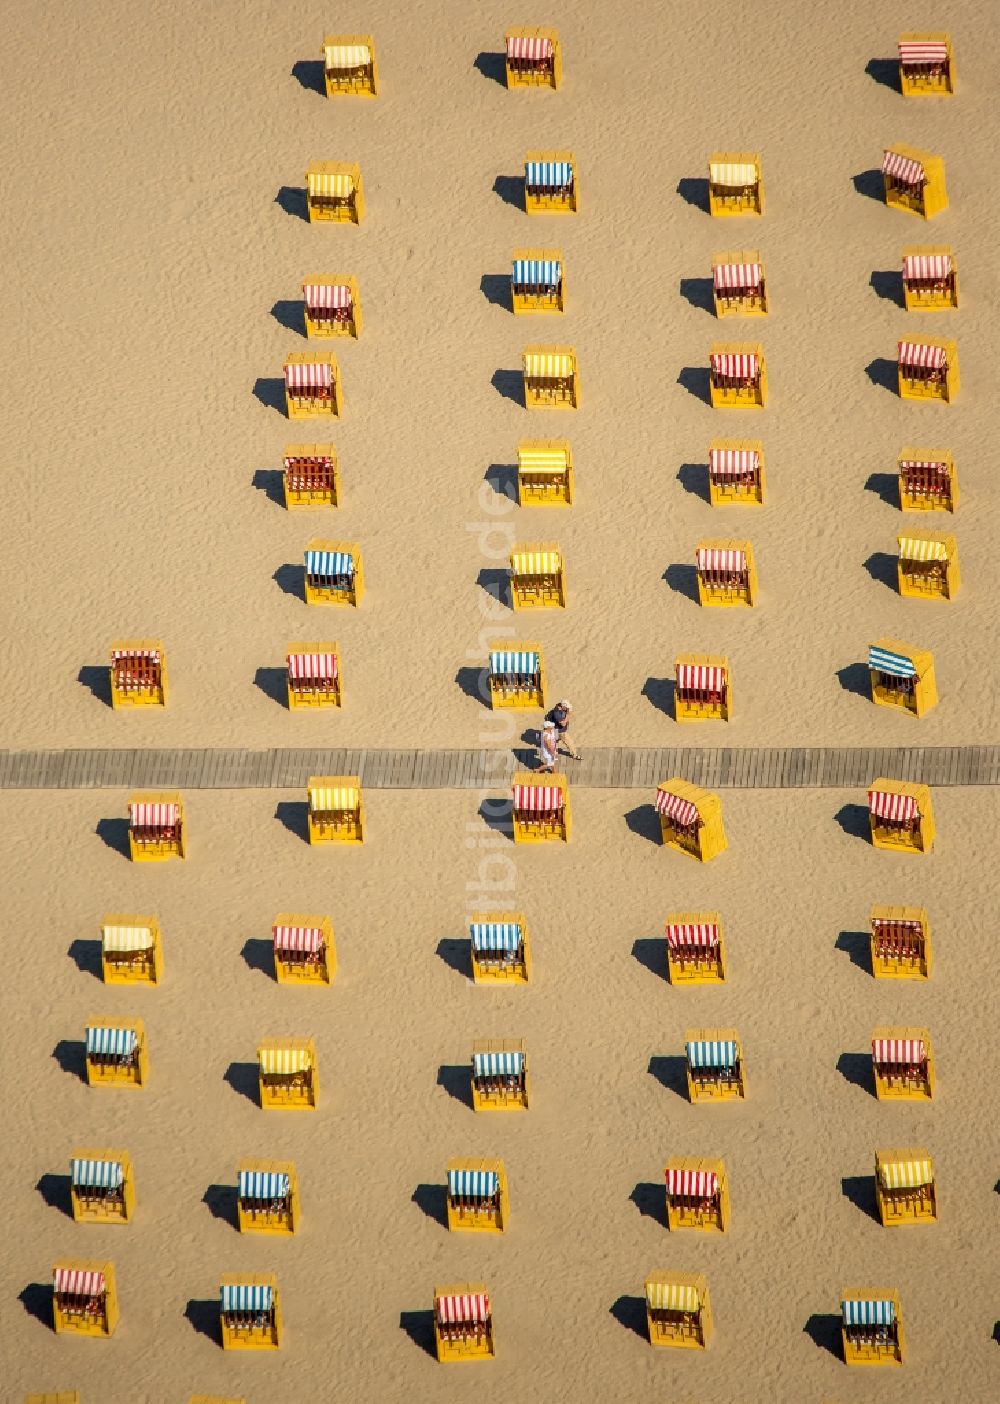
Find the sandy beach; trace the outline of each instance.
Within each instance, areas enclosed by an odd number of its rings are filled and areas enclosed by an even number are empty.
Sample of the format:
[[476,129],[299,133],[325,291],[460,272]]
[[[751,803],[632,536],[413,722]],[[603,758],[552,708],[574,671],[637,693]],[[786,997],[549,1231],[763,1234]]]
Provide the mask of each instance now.
[[[991,989],[971,973],[989,968],[991,937],[980,919],[997,895],[995,875],[971,892],[961,863],[1000,814],[995,792],[947,790],[937,796],[941,841],[928,862],[875,852],[833,819],[857,794],[727,794],[728,853],[704,868],[659,848],[625,823],[642,798],[633,792],[576,792],[574,842],[558,852],[516,849],[477,819],[472,795],[436,797],[414,794],[376,793],[369,800],[370,841],[359,850],[324,854],[275,821],[270,796],[203,792],[189,803],[190,861],[142,871],[94,835],[104,796],[3,795],[0,806],[19,874],[8,886],[10,911],[33,924],[34,940],[10,958],[17,1050],[10,1060],[23,1092],[8,1109],[7,1173],[19,1206],[4,1269],[16,1291],[42,1283],[59,1254],[111,1255],[119,1272],[123,1319],[110,1343],[58,1339],[7,1291],[3,1305],[12,1386],[74,1384],[86,1399],[185,1399],[198,1388],[283,1403],[331,1397],[330,1384],[356,1399],[567,1399],[586,1389],[600,1399],[887,1400],[989,1399],[995,1310],[993,1095],[966,1054],[992,1038]],[[502,897],[531,920],[536,982],[506,994],[473,986],[467,975],[466,910],[516,855],[516,885]],[[849,1371],[826,1347],[841,1288],[854,1280],[900,1287],[911,1355],[900,1373]],[[718,1331],[704,1357],[650,1350],[638,1310],[645,1274],[655,1267],[707,1273]],[[497,1360],[469,1370],[439,1366],[424,1350],[433,1283],[483,1279],[494,1293]],[[136,1169],[138,1216],[131,1227],[78,1227],[65,1214],[69,1152],[79,1143],[129,1146]],[[287,1344],[275,1357],[223,1354],[215,1340],[217,1276],[240,1268],[278,1274]],[[501,1156],[511,1181],[512,1226],[502,1240],[447,1233],[441,1225],[445,1161],[453,1155]],[[943,1217],[930,1227],[888,1231],[872,1220],[874,1149],[912,1143],[931,1151],[939,1179]],[[723,1156],[730,1171],[734,1219],[726,1237],[666,1232],[661,1170],[674,1154]],[[237,1235],[230,1219],[237,1161],[253,1155],[297,1163],[304,1225],[293,1241]],[[873,981],[863,951],[869,905],[902,899],[929,908],[938,961],[929,983]],[[333,916],[340,971],[327,991],[286,990],[263,971],[273,915],[290,907]],[[938,1049],[938,1098],[928,1107],[876,1102],[867,1041],[880,1022],[927,1025]],[[94,975],[103,910],[155,908],[164,933],[166,979],[159,990],[103,988]],[[268,1033],[317,1039],[322,1098],[315,1113],[264,1114],[247,1094],[257,1039]],[[84,1023],[94,1014],[143,1016],[152,1060],[150,1088],[131,1095],[88,1089],[79,1078]],[[668,911],[717,908],[727,925],[731,973],[726,987],[679,990],[665,982],[661,926]],[[747,1058],[748,1101],[724,1107],[690,1106],[678,1080],[685,1028],[718,1024],[737,1027]],[[465,1100],[473,1039],[522,1036],[532,1062],[534,1104],[523,1117],[475,1115]],[[26,1298],[45,1315],[48,1288]]]
[[[982,175],[994,162],[999,13],[990,4],[793,6],[780,0],[710,9],[628,0],[608,12],[563,0],[528,15],[498,3],[282,7],[266,3],[81,7],[45,0],[8,17],[7,127],[28,136],[9,156],[3,227],[12,313],[1,341],[7,464],[0,697],[6,747],[506,746],[538,717],[495,718],[476,694],[490,644],[528,639],[543,645],[552,693],[576,704],[579,745],[936,746],[994,743],[998,730],[993,436],[1000,280]],[[864,792],[722,792],[730,850],[703,868],[650,842],[647,793],[575,790],[572,844],[524,851],[484,822],[475,793],[369,793],[369,840],[356,852],[313,851],[301,840],[300,792],[188,793],[191,856],[184,864],[130,866],[97,823],[124,816],[124,793],[0,793],[8,938],[3,1175],[10,1201],[0,1311],[4,1398],[78,1387],[83,1404],[169,1404],[202,1390],[268,1404],[461,1400],[745,1403],[996,1398],[998,1088],[983,1050],[996,1034],[991,931],[997,790],[935,790],[938,842],[926,860],[877,853],[856,833]],[[306,350],[299,284],[317,271],[355,275],[365,316],[361,339],[336,343],[346,409],[332,429],[285,419],[280,378],[286,353]],[[901,1372],[846,1370],[831,1333],[842,1285],[898,1285],[910,1349]],[[118,1268],[123,1319],[111,1342],[67,1342],[49,1329],[51,1263],[108,1254]],[[426,1320],[435,1281],[485,1280],[494,1296],[498,1358],[467,1373],[431,1360]],[[705,1355],[651,1350],[640,1309],[644,1275],[658,1266],[708,1275],[717,1333]],[[273,1358],[223,1354],[216,1338],[218,1275],[242,1269],[277,1272],[288,1341]],[[302,1187],[303,1231],[288,1243],[236,1233],[230,1214],[236,1166],[245,1155],[294,1159]],[[928,1025],[938,1053],[939,1094],[928,1108],[879,1104],[862,1067],[875,1025]],[[666,1233],[662,1171],[668,1154],[723,1155],[733,1188],[733,1231],[724,1237]],[[511,1179],[512,1228],[489,1243],[441,1227],[445,1161],[460,1154],[503,1156]],[[73,1147],[127,1145],[137,1169],[138,1217],[125,1229],[74,1225],[65,1186]],[[269,1117],[247,1093],[257,1037],[271,1032],[317,1039],[323,1098],[315,1115]],[[525,911],[535,937],[535,980],[507,994],[476,988],[466,976],[468,911],[497,906]],[[928,1147],[941,1180],[941,1222],[895,1235],[872,1219],[875,1148]],[[89,1016],[139,1013],[149,1031],[152,1085],[133,1097],[85,1088],[79,1046]],[[873,981],[861,936],[874,901],[928,907],[937,965],[929,983]],[[326,992],[280,989],[269,975],[269,925],[283,909],[330,913],[341,967]],[[535,1103],[525,1117],[474,1117],[462,1089],[474,1038],[524,1037],[533,1063]],[[751,1090],[744,1106],[699,1108],[677,1092],[685,1028],[738,1027]],[[166,978],[158,990],[104,989],[97,979],[100,919],[109,911],[156,912],[164,930]],[[868,643],[892,635],[934,651],[941,702],[920,724],[864,696]],[[725,987],[677,991],[664,980],[662,930],[670,910],[720,910],[732,943]],[[894,588],[896,532],[938,524],[958,537],[963,586],[953,603],[904,600]],[[900,141],[944,156],[951,207],[927,226],[887,209],[877,193],[883,147]],[[906,102],[885,77],[900,31],[945,25],[953,37],[960,89],[951,101]],[[711,536],[753,541],[762,595],[754,611],[700,609],[692,596],[695,543]],[[908,404],[887,387],[902,333],[957,338],[963,388],[954,406]],[[121,716],[105,700],[108,644],[130,636],[162,639],[170,668],[171,706]],[[511,545],[552,541],[566,554],[569,607],[525,619],[496,598]],[[730,726],[678,727],[667,703],[678,652],[728,655],[736,710]],[[961,508],[927,522],[898,513],[893,476],[901,447],[950,448],[959,467]],[[567,510],[521,508],[507,496],[519,439],[569,438],[578,500]],[[313,536],[360,543],[368,591],[358,610],[309,610],[302,595],[302,552]],[[771,396],[764,412],[714,413],[702,397],[711,342],[762,342]],[[505,27],[526,21],[559,28],[567,77],[559,93],[506,92],[500,55]],[[344,708],[297,716],[282,703],[286,645],[314,638],[340,644]],[[702,206],[709,151],[760,151],[768,206],[762,220],[712,221]],[[719,436],[763,439],[769,495],[761,509],[709,507],[706,450]],[[951,245],[961,273],[961,309],[935,317],[904,313],[897,274],[904,245]],[[334,512],[287,513],[279,498],[284,444],[335,441],[344,501]],[[533,342],[577,348],[583,403],[575,414],[525,411],[514,373]],[[767,320],[720,323],[710,313],[713,253],[759,248],[773,301]],[[307,223],[302,175],[310,159],[360,161],[369,209],[358,228]],[[331,31],[375,35],[383,90],[371,104],[322,97],[321,39]],[[530,219],[520,203],[523,158],[534,147],[575,152],[582,205],[575,219]],[[507,295],[513,249],[561,248],[569,297],[563,317],[514,318]],[[487,859],[507,885],[497,897],[476,892]]]

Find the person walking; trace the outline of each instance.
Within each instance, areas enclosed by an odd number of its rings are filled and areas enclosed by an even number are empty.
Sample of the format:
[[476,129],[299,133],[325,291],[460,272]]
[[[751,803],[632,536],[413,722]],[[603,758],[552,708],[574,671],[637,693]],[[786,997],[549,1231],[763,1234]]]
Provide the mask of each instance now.
[[552,774],[556,763],[558,755],[558,735],[557,728],[546,719],[541,730],[539,744],[539,772]]
[[581,760],[581,753],[577,751],[569,735],[569,729],[572,712],[572,705],[569,701],[563,700],[556,704],[545,717],[546,724],[550,723],[555,727],[558,742],[564,745],[569,755],[576,760]]

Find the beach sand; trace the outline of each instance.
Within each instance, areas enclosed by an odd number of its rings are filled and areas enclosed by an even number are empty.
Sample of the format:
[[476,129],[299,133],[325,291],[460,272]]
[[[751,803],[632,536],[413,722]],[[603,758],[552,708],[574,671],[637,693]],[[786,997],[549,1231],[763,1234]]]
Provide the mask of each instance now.
[[[554,3],[527,15],[491,1],[329,7],[229,3],[83,7],[45,1],[8,16],[7,126],[24,137],[6,165],[6,495],[0,705],[7,747],[489,746],[511,738],[475,695],[490,644],[527,639],[543,644],[552,691],[576,704],[578,745],[956,745],[997,738],[993,426],[999,265],[984,173],[994,168],[998,11],[984,0],[948,5],[735,6]],[[191,857],[185,864],[132,868],[94,829],[124,814],[124,794],[5,793],[6,1024],[4,1395],[79,1386],[85,1404],[166,1404],[202,1389],[280,1404],[329,1400],[663,1400],[736,1403],[995,1398],[997,1091],[984,1051],[992,1039],[995,791],[936,791],[939,843],[925,862],[877,854],[835,817],[863,793],[724,792],[730,851],[704,870],[648,842],[648,794],[574,791],[575,836],[566,850],[517,851],[478,817],[476,794],[369,793],[370,839],[359,852],[310,852],[297,832],[302,794],[188,793]],[[366,324],[360,341],[337,344],[346,411],[334,425],[288,423],[279,407],[283,356],[305,349],[298,287],[318,271],[357,276]],[[827,1347],[842,1285],[899,1286],[910,1348],[903,1372],[849,1372]],[[305,1224],[292,1243],[240,1236],[217,1212],[242,1156],[289,1156],[298,1164]],[[470,1374],[433,1365],[423,1335],[434,1282],[485,1280],[495,1300],[498,1359]],[[523,909],[535,934],[535,983],[506,995],[473,988],[456,969],[469,905]],[[123,1320],[111,1343],[65,1342],[46,1328],[52,1262],[108,1254],[118,1266]],[[718,1331],[705,1357],[649,1349],[637,1305],[646,1273],[659,1267],[707,1273]],[[275,1358],[223,1355],[211,1335],[219,1274],[244,1268],[278,1273],[288,1342]],[[140,1197],[133,1227],[103,1230],[70,1223],[62,1183],[73,1146],[104,1143],[132,1152]],[[436,1218],[447,1158],[500,1153],[511,1175],[512,1229],[498,1242],[446,1234]],[[314,1116],[266,1116],[242,1093],[259,1035],[310,1033],[319,1043],[323,1100]],[[942,1222],[896,1236],[872,1222],[869,1200],[875,1148],[926,1144],[941,1177]],[[940,1058],[933,1107],[881,1106],[861,1071],[873,1026],[927,1023]],[[668,1235],[659,1218],[666,1156],[724,1155],[734,1195],[730,1236]],[[859,954],[872,902],[927,904],[938,962],[928,985],[874,983]],[[144,1016],[153,1060],[149,1090],[119,1097],[82,1086],[74,1049],[89,1015]],[[328,992],[279,989],[259,967],[275,913],[329,911],[342,965]],[[720,909],[730,931],[731,977],[724,990],[674,991],[662,979],[662,924],[669,910]],[[526,1038],[536,1103],[524,1118],[475,1118],[456,1090],[477,1036]],[[736,1025],[750,1070],[745,1106],[692,1108],[674,1086],[685,1028]],[[103,913],[156,911],[164,929],[167,977],[159,991],[102,989],[92,971]],[[888,634],[934,650],[941,704],[920,724],[863,697],[867,643]],[[892,585],[896,532],[938,524],[957,535],[964,586],[952,605],[901,600]],[[882,80],[902,30],[945,23],[955,43],[960,89],[953,101],[906,102]],[[945,156],[951,208],[927,227],[877,199],[882,147],[902,140]],[[729,536],[754,542],[762,597],[755,611],[699,611],[690,594],[695,542]],[[520,439],[562,436],[572,442],[579,494],[571,511],[520,509],[502,494]],[[735,719],[727,728],[679,728],[664,708],[680,652],[727,653],[734,673]],[[957,337],[963,390],[952,407],[901,402],[884,384],[902,334]],[[565,550],[570,607],[523,619],[492,599],[511,544],[546,541]],[[172,680],[168,710],[117,716],[104,697],[109,642],[133,636],[162,639]],[[958,516],[902,517],[893,504],[895,457],[909,443],[953,451],[963,494]],[[337,714],[291,716],[277,699],[289,641],[338,641],[347,698]],[[700,394],[714,340],[764,343],[771,397],[763,413],[713,414]],[[368,590],[359,610],[307,610],[301,595],[301,551],[313,536],[360,543]],[[497,80],[504,27],[525,20],[559,28],[567,78],[560,93],[508,94]],[[955,315],[909,316],[893,300],[902,247],[926,242],[956,250],[963,306]],[[287,514],[275,498],[285,443],[335,441],[345,497],[337,512]],[[514,397],[522,348],[536,342],[577,348],[583,401],[576,414],[527,413]],[[762,438],[769,496],[761,510],[709,508],[704,467],[713,437]],[[713,253],[760,249],[774,306],[766,321],[716,323],[706,306]],[[311,158],[360,161],[369,211],[360,227],[314,228],[303,219],[302,174]],[[763,220],[710,221],[700,203],[713,149],[761,152],[767,206]],[[383,81],[377,102],[326,102],[317,89],[324,32],[373,32]],[[561,248],[570,305],[563,318],[512,318],[504,289],[512,250]],[[529,148],[573,150],[582,206],[576,219],[529,219],[519,206],[522,163]],[[496,897],[469,893],[485,858],[514,885]]]
[[[856,834],[856,793],[726,794],[729,851],[705,867],[654,845],[636,792],[576,792],[574,841],[556,851],[517,848],[476,816],[476,795],[370,794],[368,843],[352,851],[311,850],[260,794],[200,793],[189,800],[191,856],[185,865],[133,866],[94,833],[108,806],[100,794],[0,796],[17,874],[8,885],[8,929],[31,937],[9,945],[7,999],[16,1033],[6,1057],[20,1094],[8,1106],[5,1179],[16,1211],[6,1233],[4,1323],[9,1390],[76,1385],[85,1401],[184,1400],[197,1388],[286,1404],[337,1397],[365,1400],[565,1400],[585,1393],[600,1400],[989,1400],[995,1358],[995,1090],[982,1071],[995,1028],[991,989],[992,936],[981,916],[998,898],[995,872],[972,889],[968,865],[1000,813],[995,791],[938,791],[939,842],[928,860],[877,853]],[[849,1371],[829,1349],[842,1287],[858,1282],[899,1288],[910,1352],[901,1373]],[[71,1342],[46,1329],[51,1263],[72,1255],[112,1258],[118,1270],[122,1320],[111,1342]],[[717,1331],[705,1356],[651,1350],[638,1299],[651,1269],[705,1272]],[[434,1284],[483,1280],[493,1297],[498,1357],[480,1368],[440,1368],[424,1350]],[[275,1357],[223,1354],[216,1341],[218,1275],[239,1270],[276,1272],[283,1303],[285,1346]],[[124,1146],[133,1155],[138,1199],[133,1226],[78,1227],[65,1215],[68,1160],[75,1145]],[[302,1230],[293,1241],[237,1234],[230,1220],[236,1164],[246,1156],[294,1160],[301,1184]],[[676,1154],[722,1156],[729,1171],[733,1210],[729,1235],[669,1234],[663,1222],[663,1164]],[[510,1177],[511,1227],[503,1239],[446,1233],[439,1220],[448,1158],[501,1156]],[[938,1224],[891,1232],[872,1220],[874,1150],[911,1144],[932,1153],[942,1206]],[[928,983],[873,981],[864,948],[869,905],[890,900],[928,907],[937,963]],[[536,980],[508,993],[473,986],[466,975],[468,910],[520,909],[531,926]],[[872,1094],[869,1039],[880,1023],[927,1026],[937,1054],[938,1092],[932,1105],[880,1104]],[[158,990],[102,987],[94,976],[101,916],[114,910],[157,911],[164,935],[165,980]],[[288,990],[269,978],[268,936],[275,913],[291,909],[332,915],[340,969],[329,990]],[[91,1016],[121,1013],[146,1020],[151,1083],[136,1093],[89,1090],[78,1077],[83,1026]],[[725,987],[673,988],[665,980],[662,926],[669,911],[718,909],[726,926],[731,975]],[[252,1093],[256,1042],[265,1035],[316,1038],[321,1102],[314,1113],[264,1113]],[[749,1088],[746,1103],[695,1107],[681,1090],[685,1030],[735,1026],[743,1042]],[[473,1114],[466,1100],[472,1041],[493,1036],[526,1040],[534,1103],[524,1115]],[[282,814],[296,827],[302,796],[278,794]]]
[[[252,5],[103,7],[100,22],[67,4],[43,5],[11,40],[33,54],[46,10],[60,48],[13,76],[11,122],[32,132],[11,180],[9,289],[25,320],[0,351],[7,390],[8,533],[0,580],[18,620],[3,640],[0,705],[11,745],[114,745],[366,745],[479,745],[485,725],[473,677],[495,639],[541,641],[553,690],[574,702],[589,744],[704,744],[661,709],[677,652],[727,653],[737,705],[727,744],[963,744],[995,739],[1000,718],[989,640],[1000,569],[990,511],[993,368],[1000,353],[994,235],[979,174],[994,163],[993,93],[1000,14],[983,0],[949,6],[961,87],[954,101],[907,101],[864,71],[921,18],[906,4],[790,7],[776,2],[698,12],[626,1],[604,17],[585,4],[556,4],[544,13],[563,33],[567,79],[560,93],[508,93],[494,78],[509,6],[439,4],[370,5],[340,19],[378,37],[383,90],[376,102],[329,102],[292,74],[317,79],[325,8]],[[964,587],[953,605],[901,599],[893,587],[896,532],[931,522],[896,511],[892,478],[900,448],[950,447],[960,470],[961,513],[929,515],[958,538]],[[299,286],[309,273],[355,274],[366,320],[361,340],[335,343],[346,404],[341,422],[288,422],[275,407],[285,353],[304,349]],[[923,724],[871,708],[856,692],[869,640],[893,635],[935,651],[942,704]],[[160,637],[173,685],[170,711],[118,720],[90,689],[113,638]],[[573,509],[521,509],[493,490],[522,438],[568,436],[578,469]],[[899,336],[957,336],[963,388],[954,406],[905,403],[865,374],[885,375]],[[342,646],[347,701],[341,715],[290,717],[273,698],[289,641],[332,638]],[[951,208],[927,225],[871,199],[884,146],[901,140],[945,156]],[[558,542],[566,556],[569,608],[521,618],[489,597],[513,543]],[[762,603],[753,611],[700,610],[690,597],[697,540],[748,537],[757,555]],[[906,315],[885,293],[908,243],[950,243],[958,260],[963,305],[956,315]],[[713,412],[700,396],[711,342],[762,341],[772,393],[764,412]],[[344,504],[340,511],[288,513],[274,501],[284,444],[332,440],[339,448]],[[762,437],[769,485],[765,507],[712,510],[705,499],[707,445],[715,437]],[[368,590],[359,610],[307,609],[301,594],[302,551],[312,537],[358,542]],[[510,397],[526,344],[573,344],[580,358],[581,410],[527,412]],[[770,318],[718,321],[705,308],[713,252],[748,247],[763,255],[774,309]],[[766,187],[764,219],[711,220],[699,205],[711,149],[760,151]],[[303,171],[311,158],[359,160],[369,209],[360,227],[311,227],[302,217]],[[561,248],[570,307],[563,317],[514,318],[503,301],[513,248]],[[580,168],[578,216],[529,218],[518,204],[525,151],[571,148]]]

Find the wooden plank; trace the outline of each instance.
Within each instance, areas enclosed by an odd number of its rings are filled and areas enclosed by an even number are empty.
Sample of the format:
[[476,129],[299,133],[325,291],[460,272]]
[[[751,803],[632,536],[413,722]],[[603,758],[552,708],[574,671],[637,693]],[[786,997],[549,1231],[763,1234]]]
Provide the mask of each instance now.
[[[508,788],[514,769],[534,768],[534,749],[519,743],[515,748],[433,749],[282,748],[257,750],[236,748],[0,750],[0,789],[261,789],[302,790],[311,774],[359,774],[368,788],[480,790],[498,794]],[[589,748],[580,764],[568,758],[561,765],[574,788],[623,788],[651,793],[658,782],[677,774],[709,789],[819,788],[861,791],[878,775],[943,786],[1000,786],[1000,746],[942,747],[799,748],[679,747]]]

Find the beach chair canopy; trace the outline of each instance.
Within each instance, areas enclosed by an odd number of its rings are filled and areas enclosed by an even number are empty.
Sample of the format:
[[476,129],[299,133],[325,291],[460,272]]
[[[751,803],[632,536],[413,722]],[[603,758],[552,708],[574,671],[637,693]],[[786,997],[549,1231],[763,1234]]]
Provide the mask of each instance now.
[[898,361],[901,366],[922,369],[944,369],[947,365],[947,349],[942,345],[931,343],[917,343],[902,341],[897,343]]
[[698,571],[705,573],[741,574],[747,572],[746,555],[742,549],[698,548],[696,552],[696,560]]
[[134,828],[155,828],[176,826],[179,818],[179,806],[175,803],[153,803],[131,802],[128,804],[130,825]]
[[666,1190],[669,1195],[701,1199],[710,1199],[718,1193],[718,1179],[716,1173],[709,1171],[672,1169],[668,1167],[666,1171]]
[[548,813],[561,810],[564,804],[563,791],[558,787],[538,785],[514,785],[513,790],[513,807],[516,812],[525,813]]
[[869,1299],[847,1299],[841,1302],[843,1325],[851,1327],[891,1326],[895,1320],[895,1305],[891,1300]]
[[551,476],[565,474],[569,465],[569,451],[567,447],[522,446],[518,447],[518,466],[523,472],[542,473]]
[[523,1070],[524,1054],[520,1051],[503,1051],[499,1052],[475,1052],[473,1056],[474,1077],[481,1078],[507,1076],[520,1076]]
[[919,957],[923,950],[924,929],[922,921],[873,917],[871,921],[872,932],[876,943],[876,952],[879,958],[888,959],[905,959]]
[[901,536],[897,538],[899,554],[903,560],[918,562],[939,561],[946,562],[948,558],[948,547],[945,541],[937,539],[913,538]]
[[655,1311],[676,1312],[692,1314],[700,1310],[700,1302],[698,1290],[693,1284],[679,1283],[667,1281],[652,1281],[646,1284],[646,1295],[649,1308]]
[[543,189],[560,189],[570,186],[573,181],[573,167],[570,162],[554,161],[528,161],[525,165],[525,180],[528,187]]
[[709,162],[709,178],[712,185],[727,188],[742,188],[756,184],[759,179],[757,165],[753,162]]
[[309,806],[315,812],[348,811],[357,809],[360,797],[357,789],[352,787],[311,786],[308,791]]
[[551,39],[538,37],[526,37],[510,35],[506,37],[506,50],[508,58],[514,60],[525,60],[535,62],[551,59],[553,55],[553,44]]
[[316,197],[346,199],[352,195],[355,189],[353,176],[348,172],[309,171],[306,176],[309,197]]
[[273,929],[273,940],[274,948],[279,951],[310,953],[320,953],[325,943],[325,934],[320,928],[276,925]]
[[719,933],[717,925],[713,923],[695,924],[668,924],[665,928],[666,942],[671,949],[694,947],[709,949],[717,947],[719,943]]
[[132,926],[106,925],[102,928],[102,948],[105,953],[127,954],[147,950],[153,946],[153,935],[151,929],[145,926]]
[[953,266],[951,254],[912,254],[903,256],[903,277],[908,281],[944,281],[951,275]]
[[923,922],[919,919],[873,916],[870,923],[878,932],[884,928],[889,934],[898,930],[916,936],[923,935]]
[[894,823],[908,823],[919,816],[919,808],[917,800],[911,795],[879,790],[870,790],[868,794],[870,812],[875,818]]
[[693,1068],[734,1068],[738,1060],[737,1042],[733,1040],[717,1040],[704,1041],[690,1041],[686,1045],[686,1054],[689,1065]]
[[508,676],[515,675],[534,676],[538,674],[540,666],[539,654],[534,651],[492,651],[489,656],[489,665],[491,676]]
[[86,1052],[88,1056],[110,1056],[129,1057],[135,1052],[137,1045],[137,1034],[133,1029],[102,1026],[90,1026],[85,1030]]
[[343,70],[359,68],[367,66],[371,63],[371,52],[368,45],[356,45],[328,44],[324,46],[325,64],[326,68],[332,70]]
[[693,803],[667,790],[657,789],[655,803],[656,812],[667,817],[681,826],[687,827],[700,823],[700,818],[697,806]]
[[898,462],[900,469],[905,473],[917,474],[918,473],[935,474],[948,477],[948,465],[944,461],[936,460],[924,460],[902,459]]
[[310,1070],[312,1065],[311,1053],[304,1047],[288,1048],[264,1047],[259,1050],[260,1071],[266,1075],[292,1075]]
[[273,1289],[271,1285],[253,1284],[238,1284],[222,1284],[220,1290],[221,1310],[225,1313],[246,1313],[269,1312],[273,1307]]
[[471,1198],[490,1199],[496,1194],[499,1183],[498,1175],[492,1171],[466,1170],[448,1170],[448,1192],[452,1198]]
[[354,572],[353,556],[350,552],[319,550],[307,550],[304,556],[305,568],[307,575],[319,578],[353,576]]
[[512,266],[512,282],[518,286],[543,287],[556,288],[562,278],[562,263],[554,260],[514,259]]
[[290,1182],[288,1173],[279,1172],[264,1172],[242,1170],[238,1171],[238,1198],[266,1201],[286,1198],[289,1192]]
[[920,161],[887,149],[884,153],[882,168],[883,175],[902,184],[916,186],[925,183],[927,179],[925,169]]
[[83,1188],[116,1189],[122,1185],[124,1176],[122,1166],[119,1162],[111,1160],[77,1159],[71,1160],[71,1181],[73,1186]]
[[303,299],[310,310],[348,310],[352,304],[351,288],[343,284],[308,284],[303,287]]
[[869,669],[902,678],[911,678],[916,676],[916,669],[912,660],[908,657],[888,650],[872,644],[869,648]]
[[141,660],[147,660],[155,664],[160,663],[160,649],[133,647],[118,649],[112,649],[111,656],[114,662],[129,662]]
[[762,265],[756,261],[749,263],[730,263],[718,264],[713,267],[713,283],[716,291],[755,289],[760,286],[763,275]]
[[[335,653],[294,653],[287,656],[287,665],[289,676],[294,680],[334,680],[338,675],[337,658]],[[309,572],[317,574],[321,572]]]
[[933,1182],[933,1169],[929,1159],[885,1161],[880,1164],[880,1180],[883,1188],[889,1190],[918,1189]]
[[525,352],[523,359],[523,374],[530,379],[565,379],[571,377],[575,370],[575,357],[569,354],[560,352]]
[[756,378],[759,372],[759,359],[755,353],[711,353],[710,358],[712,371],[716,376],[731,379],[751,380]]
[[905,66],[918,66],[939,64],[947,61],[947,46],[945,42],[932,40],[918,41],[909,41],[900,39],[898,45],[900,62]]
[[283,454],[283,464],[285,468],[300,467],[307,468],[316,465],[327,467],[333,466],[334,460],[333,454],[320,452],[313,453],[292,451]]
[[490,1303],[488,1294],[484,1293],[474,1294],[448,1294],[435,1297],[435,1310],[438,1322],[443,1325],[449,1325],[469,1323],[486,1323],[490,1315]]
[[513,552],[511,558],[511,569],[516,576],[538,576],[558,574],[562,567],[561,555],[554,551],[537,551],[524,550]]
[[709,452],[709,470],[712,478],[718,480],[728,480],[742,478],[755,474],[759,471],[759,454],[757,450],[746,450],[711,448]]
[[291,391],[300,391],[306,389],[331,389],[334,371],[331,362],[316,362],[312,363],[289,363],[284,365],[284,377],[287,388]]
[[105,1292],[105,1277],[103,1271],[95,1270],[74,1269],[67,1267],[55,1267],[53,1275],[54,1292],[60,1295],[97,1297]]
[[873,1061],[881,1065],[916,1065],[924,1062],[926,1054],[925,1044],[922,1039],[883,1038],[872,1040]]
[[678,663],[676,685],[680,691],[722,692],[726,685],[726,669],[720,666],[712,666]]
[[520,923],[494,923],[471,923],[469,928],[472,945],[476,951],[495,953],[516,953],[521,947],[523,940],[523,931]]

